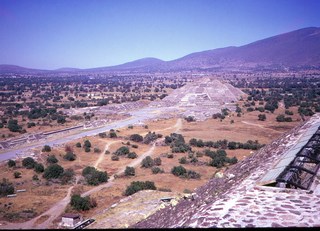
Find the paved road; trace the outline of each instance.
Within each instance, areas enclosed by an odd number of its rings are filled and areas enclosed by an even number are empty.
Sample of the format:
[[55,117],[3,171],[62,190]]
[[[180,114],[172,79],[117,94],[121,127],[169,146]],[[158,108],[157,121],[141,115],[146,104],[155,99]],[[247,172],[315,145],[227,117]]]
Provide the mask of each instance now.
[[0,157],[0,161],[4,161],[13,158],[15,158],[17,154],[22,155],[27,152],[31,149],[41,147],[45,145],[49,145],[51,146],[63,144],[86,136],[90,136],[99,134],[99,133],[107,131],[111,129],[116,129],[128,126],[129,125],[144,121],[150,119],[156,118],[159,114],[151,112],[155,110],[155,108],[147,108],[143,108],[135,111],[131,111],[130,113],[132,117],[122,120],[116,121],[102,127],[96,128],[89,130],[83,130],[77,134],[71,134],[60,135],[58,134],[53,137],[46,139],[47,140],[36,142],[38,143],[31,144],[27,147],[18,148],[13,150],[7,150],[1,151]]

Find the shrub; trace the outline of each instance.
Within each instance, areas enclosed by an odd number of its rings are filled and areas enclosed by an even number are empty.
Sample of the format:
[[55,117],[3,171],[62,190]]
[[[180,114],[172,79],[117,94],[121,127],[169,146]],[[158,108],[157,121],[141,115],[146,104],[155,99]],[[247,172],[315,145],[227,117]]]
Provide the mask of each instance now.
[[63,157],[64,159],[70,161],[74,161],[76,159],[76,155],[72,152],[67,152]]
[[90,152],[91,151],[90,147],[85,147],[85,152]]
[[11,194],[15,193],[14,192],[14,188],[13,185],[8,179],[4,178],[3,178],[1,183],[0,181],[0,196],[5,196]]
[[74,175],[74,173],[73,169],[69,169],[71,168],[67,169],[63,172],[63,173],[60,178],[61,178],[61,182],[62,184],[66,184],[73,179]]
[[21,172],[16,172],[18,171],[14,172],[14,178],[21,178]]
[[197,144],[197,139],[193,138],[191,140],[190,138],[189,144],[192,146],[196,146]]
[[154,182],[148,181],[143,182],[141,181],[133,181],[126,189],[124,194],[127,196],[131,195],[139,191],[144,190],[156,190],[156,186],[155,186]]
[[131,147],[134,148],[138,148],[138,145],[134,144],[132,144]]
[[9,161],[8,159],[7,165],[8,163],[8,167],[15,167],[16,166],[16,162],[15,161],[10,159]]
[[78,142],[76,143],[76,147],[81,148],[81,144],[82,143]]
[[174,166],[171,171],[172,174],[176,176],[182,176],[186,174],[187,173],[186,169],[182,166],[181,165],[179,166]]
[[120,147],[120,148],[116,150],[114,154],[118,156],[126,155],[130,153],[128,152],[130,152],[128,147],[124,146]]
[[198,141],[197,139],[196,146],[199,147],[204,147],[204,143],[203,140],[199,139]]
[[184,189],[183,193],[187,194],[191,194],[192,192],[192,191],[188,189]]
[[37,181],[39,180],[38,175],[33,175],[32,180]]
[[106,138],[107,136],[106,132],[103,132],[98,134],[100,138]]
[[90,148],[91,146],[91,142],[89,140],[85,140],[84,143],[84,147],[86,147]]
[[239,160],[235,157],[231,157],[233,158],[230,158],[226,161],[231,164],[236,164],[238,161]]
[[137,142],[142,142],[143,141],[143,137],[141,135],[137,134],[133,134],[128,138],[132,141]]
[[125,176],[134,176],[135,175],[135,171],[134,167],[131,167],[127,166],[125,170]]
[[195,118],[193,116],[189,116],[184,118],[187,122],[191,122],[195,121]]
[[83,169],[82,174],[85,178],[88,184],[91,185],[97,185],[104,182],[107,182],[108,178],[109,178],[106,172],[104,172],[96,170],[96,168],[89,166],[87,166],[87,167]]
[[141,167],[145,168],[149,168],[153,166],[154,166],[154,162],[152,158],[149,156],[148,156],[144,158],[141,163]]
[[58,159],[54,156],[56,155],[51,155],[47,157],[47,163],[52,164],[54,164],[58,162]]
[[42,147],[42,152],[51,152],[51,147],[48,145],[44,145],[43,149]]
[[158,157],[154,159],[154,165],[156,166],[160,166],[162,162],[160,157]]
[[199,160],[195,157],[194,157],[189,161],[192,163],[197,163],[198,161]]
[[117,136],[116,132],[112,131],[109,132],[109,137],[112,138],[116,138]]
[[70,205],[76,210],[81,211],[79,210],[84,211],[89,210],[89,209],[97,206],[97,204],[95,200],[91,199],[90,198],[89,196],[83,197],[82,197],[78,194],[74,194],[76,195],[72,195],[70,202]]
[[94,148],[94,153],[100,153],[102,151],[98,148]]
[[47,179],[58,178],[62,175],[64,171],[63,167],[61,167],[61,166],[57,164],[53,164],[49,166],[45,169],[43,176],[43,177]]
[[22,165],[28,169],[30,169],[34,167],[35,163],[36,163],[32,157],[27,157],[22,160]]
[[44,172],[44,168],[43,164],[39,163],[36,163],[34,167],[35,172],[40,173]]
[[111,160],[114,161],[119,161],[119,157],[115,155],[112,155]]
[[265,121],[266,119],[266,115],[264,114],[259,114],[258,116],[258,120],[261,121]]
[[128,158],[133,159],[137,158],[139,156],[134,152],[130,152],[127,156]]
[[168,153],[167,156],[167,158],[173,158],[175,156],[171,153]]
[[195,172],[196,171],[190,170],[188,170],[187,173],[187,178],[194,179],[199,179],[200,178],[200,174]]
[[106,150],[105,153],[106,155],[110,154],[110,151]]
[[154,132],[150,133],[152,132],[148,132],[148,134],[146,134],[146,135],[143,139],[143,143],[148,144],[149,144],[153,141],[159,138],[159,136]]
[[156,167],[152,167],[151,170],[153,174],[163,173],[164,172],[163,169],[159,169],[161,168],[154,166]]
[[179,159],[179,163],[182,164],[186,164],[187,162],[187,161],[186,157],[183,157]]
[[293,112],[289,110],[285,110],[285,114],[289,115],[293,115],[294,113]]
[[168,188],[158,188],[158,191],[167,192],[172,192],[172,190]]

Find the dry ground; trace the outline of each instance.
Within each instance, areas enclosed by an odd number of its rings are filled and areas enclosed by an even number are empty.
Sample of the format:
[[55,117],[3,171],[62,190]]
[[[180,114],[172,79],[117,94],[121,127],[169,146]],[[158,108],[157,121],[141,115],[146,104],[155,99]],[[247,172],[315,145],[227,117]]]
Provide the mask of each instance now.
[[[188,122],[184,120],[171,119],[156,121],[151,121],[147,123],[148,127],[147,129],[143,126],[135,126],[131,129],[126,127],[116,131],[119,138],[100,138],[99,136],[83,138],[69,143],[68,145],[72,147],[77,157],[76,161],[70,162],[63,159],[63,155],[65,154],[64,147],[54,148],[50,154],[54,154],[59,159],[59,163],[66,169],[73,168],[77,175],[81,175],[81,170],[87,166],[96,166],[101,170],[107,171],[108,175],[112,175],[124,167],[130,164],[134,160],[123,157],[120,157],[120,161],[111,161],[111,154],[94,153],[92,148],[97,147],[103,152],[106,146],[111,153],[129,141],[125,138],[132,134],[136,133],[144,135],[149,131],[159,133],[165,136],[175,132],[181,133],[187,142],[192,138],[203,139],[204,141],[224,139],[231,141],[245,142],[248,140],[258,140],[260,143],[267,144],[278,137],[282,133],[294,127],[301,122],[294,108],[295,115],[293,117],[294,122],[288,123],[279,123],[275,121],[277,115],[284,112],[284,108],[280,108],[273,113],[264,113],[268,116],[266,121],[258,121],[258,116],[259,112],[245,112],[240,118],[233,113],[223,121],[211,119],[201,122]],[[200,165],[184,164],[185,169],[191,169],[201,174],[201,178],[197,180],[191,180],[179,178],[170,173],[173,166],[179,165],[179,159],[188,155],[183,153],[175,153],[173,159],[167,158],[165,154],[171,151],[168,146],[156,146],[152,156],[153,158],[160,157],[162,161],[161,167],[165,172],[161,174],[152,174],[151,170],[138,167],[135,167],[136,175],[132,177],[121,177],[114,180],[112,187],[106,188],[90,195],[97,200],[98,207],[86,212],[81,213],[85,217],[90,217],[98,215],[104,210],[113,204],[124,198],[123,193],[128,185],[133,181],[154,181],[157,188],[166,189],[170,189],[173,195],[177,195],[187,189],[191,191],[207,182],[217,171],[217,169],[206,165]],[[1,169],[2,171],[2,177],[8,179],[15,184],[20,183],[15,189],[27,189],[27,192],[21,193],[15,198],[0,198],[0,205],[1,217],[6,213],[13,213],[20,212],[24,210],[32,209],[39,215],[47,210],[54,204],[66,196],[70,184],[61,186],[57,184],[47,185],[45,180],[41,178],[39,185],[35,185],[35,182],[31,180],[35,172],[24,168],[10,169],[2,163]],[[240,160],[250,155],[252,151],[239,149],[240,150],[227,150],[228,156],[235,156]],[[138,145],[137,149],[130,147],[130,151],[136,152],[139,156],[149,150],[151,145],[137,143],[130,141],[130,143]],[[86,153],[83,148],[74,147],[77,142],[83,143],[85,139],[89,139],[92,144],[91,152]],[[93,186],[84,185],[82,180],[79,184],[73,188],[73,193],[82,193],[93,188]],[[22,178],[16,179],[12,176],[15,171],[22,172]],[[199,162],[207,163],[209,159],[207,156],[198,157]],[[42,153],[39,162],[45,163],[47,153]],[[201,148],[192,148],[197,151],[205,150]],[[65,211],[72,211],[69,205]],[[16,220],[20,222],[27,219]],[[232,119],[235,123],[230,123]],[[21,162],[17,164],[21,167]]]

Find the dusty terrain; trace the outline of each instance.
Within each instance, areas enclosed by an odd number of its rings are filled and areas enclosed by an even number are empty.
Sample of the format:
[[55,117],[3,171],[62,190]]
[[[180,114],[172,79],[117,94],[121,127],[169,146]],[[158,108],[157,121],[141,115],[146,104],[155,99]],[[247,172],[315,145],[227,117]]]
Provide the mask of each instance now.
[[[47,156],[53,154],[58,158],[59,162],[65,169],[70,168],[74,170],[76,175],[75,180],[67,185],[61,185],[57,183],[49,183],[39,175],[40,181],[35,182],[31,179],[35,172],[21,167],[21,160],[17,160],[17,168],[9,168],[2,162],[3,176],[11,181],[17,189],[26,189],[26,192],[20,193],[14,198],[0,198],[1,213],[2,219],[0,228],[10,228],[15,227],[30,228],[36,226],[42,228],[57,227],[62,212],[78,212],[72,210],[68,203],[71,193],[77,193],[89,196],[97,200],[98,207],[81,213],[84,218],[97,218],[98,222],[93,226],[102,229],[109,220],[117,220],[124,202],[127,211],[134,211],[140,202],[141,209],[138,217],[133,217],[134,213],[131,214],[121,227],[129,226],[164,206],[159,201],[161,197],[170,196],[180,198],[183,193],[193,192],[214,177],[218,171],[224,172],[227,168],[217,169],[208,165],[210,158],[204,155],[198,157],[198,164],[184,163],[186,169],[195,171],[201,175],[201,179],[189,179],[176,177],[171,172],[172,167],[180,165],[179,160],[183,157],[189,158],[188,153],[174,153],[172,158],[168,158],[167,154],[171,152],[170,147],[161,145],[161,139],[172,133],[178,133],[183,135],[186,142],[193,138],[200,139],[204,141],[214,141],[226,139],[230,141],[243,142],[250,140],[257,141],[261,144],[267,144],[281,136],[285,132],[300,124],[301,120],[296,107],[291,108],[294,113],[292,117],[293,122],[287,123],[276,122],[277,115],[284,113],[284,108],[280,107],[273,113],[266,113],[267,117],[266,121],[258,121],[258,111],[248,112],[244,110],[239,116],[231,110],[224,120],[210,118],[202,122],[205,108],[197,112],[201,121],[188,122],[184,119],[170,116],[165,119],[155,119],[133,125],[132,128],[126,127],[116,130],[118,138],[102,138],[98,136],[86,137],[75,140],[64,145],[55,146],[50,153],[42,153],[38,150],[37,160],[45,165]],[[94,166],[102,171],[106,171],[110,177],[109,182],[96,187],[87,185],[80,172],[87,166]],[[127,186],[133,181],[153,181],[158,190],[149,192],[145,194],[142,192],[127,199],[123,194]],[[161,167],[165,172],[160,174],[152,174],[151,169],[140,168],[140,162],[147,155],[152,155],[153,158],[160,157],[162,162]],[[128,137],[133,134],[146,135],[149,131],[161,134],[162,138],[157,140],[156,144],[146,144],[129,141]],[[137,159],[131,159],[121,156],[119,161],[111,161],[111,154],[121,146],[127,146],[138,155]],[[238,149],[234,150],[226,150],[229,158],[235,156],[240,161],[249,157],[255,152],[251,150]],[[70,162],[63,159],[66,145],[70,146],[78,157],[75,161]],[[90,140],[92,145],[91,152],[88,153],[74,145],[78,142],[83,143],[86,139]],[[136,175],[127,177],[122,175],[126,166],[135,166]],[[22,177],[17,179],[13,177],[15,171],[22,172]],[[166,111],[154,112],[161,117],[167,117]],[[203,152],[206,148],[191,147],[193,151]],[[94,147],[100,149],[98,153],[93,152]],[[237,102],[241,108],[244,101],[239,101]],[[113,223],[110,227],[121,228]],[[179,98],[178,102],[184,104],[183,100]],[[149,202],[155,206],[148,207]],[[131,146],[137,145],[138,149]],[[230,102],[238,98],[234,97]],[[104,154],[108,150],[110,154]],[[201,91],[205,91],[205,86]]]

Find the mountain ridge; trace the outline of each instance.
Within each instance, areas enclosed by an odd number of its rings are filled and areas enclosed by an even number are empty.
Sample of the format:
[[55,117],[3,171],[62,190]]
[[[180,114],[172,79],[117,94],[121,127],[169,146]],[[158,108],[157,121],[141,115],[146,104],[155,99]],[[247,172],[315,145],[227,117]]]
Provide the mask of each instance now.
[[45,71],[66,72],[102,72],[125,71],[173,71],[199,69],[221,68],[236,67],[234,68],[243,67],[253,68],[259,66],[284,66],[288,67],[299,66],[311,66],[320,67],[320,27],[309,27],[281,34],[266,38],[241,46],[231,46],[191,53],[180,58],[169,61],[165,61],[151,57],[144,58],[113,66],[100,67],[84,69],[74,68],[62,68],[54,70],[41,70],[11,65],[0,65],[0,73],[9,72],[41,72]]

